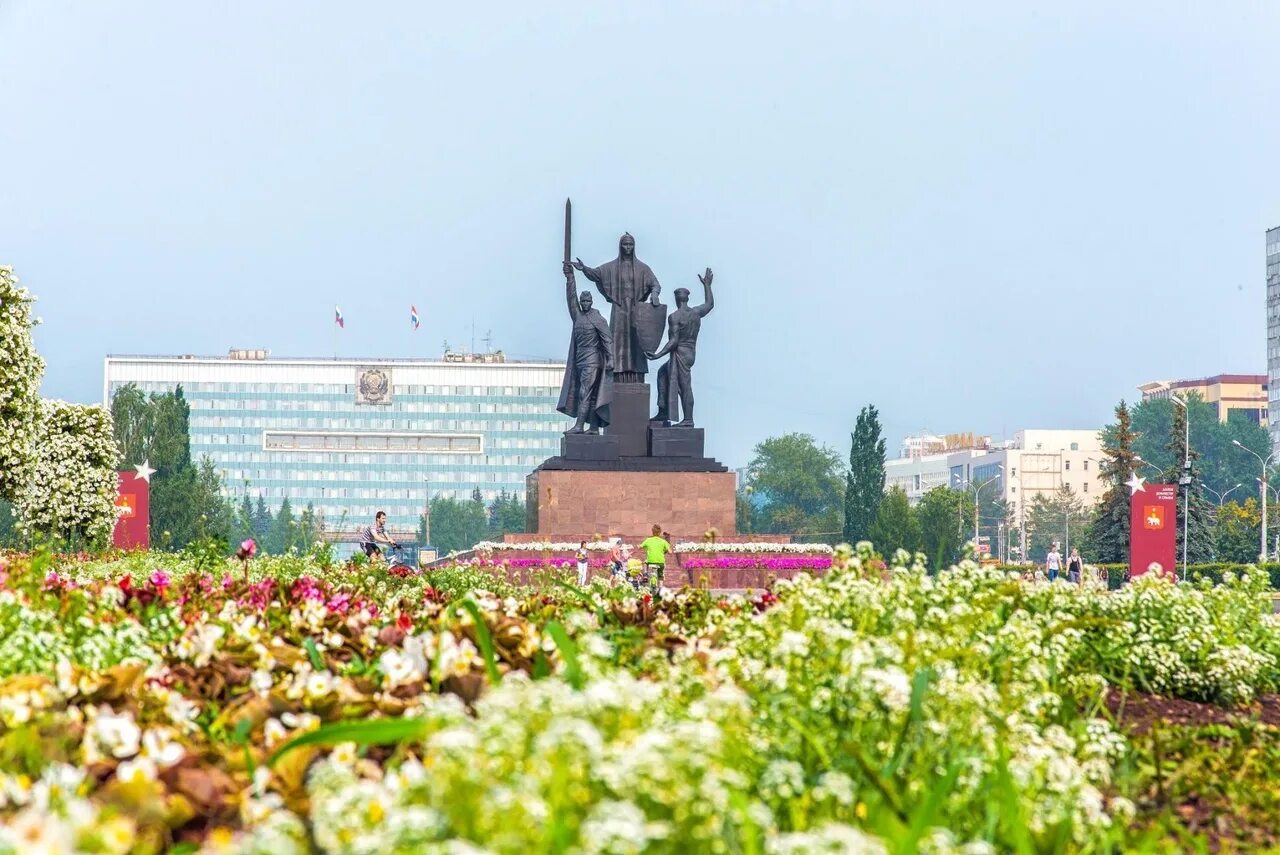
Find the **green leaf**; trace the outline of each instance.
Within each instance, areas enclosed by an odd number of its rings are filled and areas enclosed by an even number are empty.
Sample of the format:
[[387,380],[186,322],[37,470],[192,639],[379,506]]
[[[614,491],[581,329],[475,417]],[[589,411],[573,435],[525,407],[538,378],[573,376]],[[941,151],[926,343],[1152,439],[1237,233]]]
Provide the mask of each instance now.
[[540,649],[535,652],[532,673],[533,680],[543,679],[550,676],[551,671],[546,656]]
[[567,680],[574,689],[581,689],[583,682],[583,677],[578,657],[577,646],[560,623],[553,621],[546,624],[546,630],[556,644],[565,663],[565,675]]
[[333,722],[301,735],[287,742],[275,751],[268,760],[268,766],[272,766],[285,754],[297,748],[308,746],[330,746],[351,741],[359,745],[385,745],[421,739],[428,732],[429,724],[425,719],[411,717],[363,719]]
[[303,646],[307,653],[313,668],[318,671],[326,670],[327,667],[313,639],[309,636],[303,639]]
[[476,630],[477,638],[490,681],[495,685],[501,682],[501,675],[497,667],[495,652],[488,626],[478,605],[469,598],[464,600],[460,604],[472,616]]
[[193,842],[184,842],[171,847],[167,851],[167,855],[189,855],[199,851],[199,845]]

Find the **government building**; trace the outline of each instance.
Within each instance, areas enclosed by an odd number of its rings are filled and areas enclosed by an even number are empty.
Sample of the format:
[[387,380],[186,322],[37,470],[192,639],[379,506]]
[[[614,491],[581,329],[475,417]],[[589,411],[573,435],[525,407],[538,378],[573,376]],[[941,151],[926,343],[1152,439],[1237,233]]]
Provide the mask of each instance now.
[[[548,457],[558,454],[561,434],[571,423],[556,411],[564,363],[507,360],[503,354],[446,354],[438,360],[376,359],[272,358],[266,350],[233,350],[225,357],[112,355],[105,358],[103,397],[108,407],[116,390],[131,382],[147,393],[172,391],[180,384],[190,408],[191,455],[195,463],[207,456],[221,474],[227,494],[233,499],[262,497],[273,513],[287,496],[296,513],[311,502],[330,531],[348,531],[369,521],[377,510],[386,510],[393,532],[414,531],[427,502],[437,496],[468,500],[477,488],[486,503],[504,491],[523,498],[526,475]],[[127,467],[144,461],[122,461]]]

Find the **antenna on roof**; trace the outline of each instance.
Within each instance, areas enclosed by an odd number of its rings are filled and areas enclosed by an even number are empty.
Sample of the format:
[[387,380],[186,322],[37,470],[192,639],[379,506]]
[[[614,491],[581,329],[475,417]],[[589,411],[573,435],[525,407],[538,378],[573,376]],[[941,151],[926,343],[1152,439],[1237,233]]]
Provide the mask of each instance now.
[[486,349],[486,353],[492,353],[492,330],[488,330],[483,338],[485,345]]

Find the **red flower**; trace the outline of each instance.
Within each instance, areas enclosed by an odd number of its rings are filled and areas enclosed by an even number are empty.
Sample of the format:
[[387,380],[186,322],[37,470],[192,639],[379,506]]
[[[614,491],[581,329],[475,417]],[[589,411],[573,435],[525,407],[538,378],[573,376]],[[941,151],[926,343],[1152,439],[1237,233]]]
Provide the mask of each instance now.
[[401,612],[396,620],[396,627],[407,633],[413,628],[413,622],[407,613]]

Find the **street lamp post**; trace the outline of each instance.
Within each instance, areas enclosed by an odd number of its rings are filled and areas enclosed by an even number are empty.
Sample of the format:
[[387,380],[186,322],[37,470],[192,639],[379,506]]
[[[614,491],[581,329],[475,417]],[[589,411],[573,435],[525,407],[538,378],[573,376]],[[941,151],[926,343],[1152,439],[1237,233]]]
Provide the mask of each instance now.
[[1203,485],[1205,489],[1217,497],[1217,504],[1220,509],[1224,503],[1227,496],[1235,490],[1244,485],[1240,484],[1236,484],[1227,490],[1222,492],[1217,491],[1205,485]]
[[1233,445],[1254,456],[1259,462],[1261,466],[1261,476],[1258,480],[1261,488],[1261,532],[1259,561],[1265,561],[1268,553],[1267,528],[1268,528],[1267,511],[1268,486],[1267,477],[1267,471],[1275,455],[1274,451],[1265,458],[1242,444],[1237,440],[1232,440]]
[[[975,485],[975,521],[974,550],[976,554],[979,550],[980,536],[979,526],[980,520],[980,507],[979,500],[981,489],[990,485],[998,481],[1000,476],[996,476],[981,484]],[[1003,474],[1004,468],[1003,464],[997,464],[997,469]]]
[[1184,490],[1184,522],[1182,558],[1183,572],[1183,579],[1186,580],[1187,567],[1189,508],[1189,492],[1191,481],[1191,467],[1189,457],[1189,436],[1190,414],[1187,402],[1176,395],[1170,395],[1171,400],[1184,409],[1184,423],[1185,429],[1183,474],[1178,481]]

